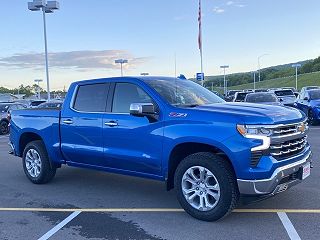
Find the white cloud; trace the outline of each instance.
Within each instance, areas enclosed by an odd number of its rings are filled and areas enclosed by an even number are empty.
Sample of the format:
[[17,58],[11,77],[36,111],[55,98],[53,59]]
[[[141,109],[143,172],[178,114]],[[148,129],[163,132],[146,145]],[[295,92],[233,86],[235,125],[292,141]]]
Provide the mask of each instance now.
[[218,7],[214,7],[213,12],[217,14],[221,14],[222,13],[226,11],[222,8]]
[[234,4],[234,2],[233,1],[229,1],[225,4],[229,6]]
[[[151,58],[147,57],[137,57],[133,56],[130,52],[122,50],[103,50],[99,51],[87,50],[80,51],[60,52],[53,52],[48,54],[49,58],[49,64],[50,68],[72,68],[81,71],[86,71],[92,69],[117,69],[118,67],[113,61],[118,58],[123,58],[128,59],[129,63],[125,65],[129,68],[129,66],[134,68],[146,62]],[[0,58],[0,67],[9,67],[19,69],[43,69],[44,63],[44,53],[19,53],[11,56],[7,57]]]

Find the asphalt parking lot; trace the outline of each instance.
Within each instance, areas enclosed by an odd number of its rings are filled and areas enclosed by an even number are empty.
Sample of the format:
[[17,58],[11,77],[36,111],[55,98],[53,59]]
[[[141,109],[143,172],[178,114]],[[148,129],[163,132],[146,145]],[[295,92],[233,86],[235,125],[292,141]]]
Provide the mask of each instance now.
[[318,160],[320,153],[320,127],[312,127],[309,134],[309,140],[314,152],[312,175],[302,183],[287,191],[267,200],[247,205],[240,205],[229,217],[217,222],[202,222],[192,218],[181,210],[173,191],[167,193],[163,183],[154,181],[88,170],[65,167],[59,169],[54,180],[47,185],[35,185],[28,181],[24,175],[20,159],[7,154],[8,136],[0,136],[0,239],[78,239],[215,239],[320,239],[320,164]]

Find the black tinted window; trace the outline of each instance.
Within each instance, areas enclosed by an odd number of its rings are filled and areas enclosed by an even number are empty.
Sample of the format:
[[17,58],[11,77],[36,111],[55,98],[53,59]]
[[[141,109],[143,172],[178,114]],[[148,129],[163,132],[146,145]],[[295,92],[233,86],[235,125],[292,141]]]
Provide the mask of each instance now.
[[236,101],[244,101],[245,98],[248,93],[238,93],[236,99]]
[[90,85],[84,85],[79,87],[78,90],[75,101],[74,105],[74,109],[79,110],[77,111],[92,112],[104,112],[106,108],[107,95],[108,91],[108,84],[92,84]]
[[275,94],[278,96],[290,96],[294,95],[293,91],[291,90],[278,90],[280,91],[275,91]]
[[119,113],[129,113],[130,111],[130,104],[135,103],[151,103],[153,102],[151,98],[139,87],[133,84],[127,83],[117,83],[115,89],[114,95],[113,102],[112,112]]

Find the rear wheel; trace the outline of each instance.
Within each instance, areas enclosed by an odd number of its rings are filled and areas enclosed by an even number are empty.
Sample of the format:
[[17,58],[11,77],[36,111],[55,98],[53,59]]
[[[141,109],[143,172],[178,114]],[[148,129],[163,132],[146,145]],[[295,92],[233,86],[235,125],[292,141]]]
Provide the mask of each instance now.
[[4,121],[3,120],[0,124],[0,134],[5,135],[3,134],[8,134],[9,132],[9,126],[8,122]]
[[178,200],[185,211],[195,218],[206,221],[215,221],[229,214],[237,204],[239,198],[239,194],[234,174],[230,164],[220,157],[211,153],[203,152],[199,152],[186,157],[178,166],[175,175],[175,188]]
[[24,171],[26,175],[30,181],[36,184],[43,184],[48,182],[52,180],[56,172],[56,168],[50,165],[48,155],[45,147],[42,141],[37,140],[29,143],[24,150],[23,155],[23,165]]

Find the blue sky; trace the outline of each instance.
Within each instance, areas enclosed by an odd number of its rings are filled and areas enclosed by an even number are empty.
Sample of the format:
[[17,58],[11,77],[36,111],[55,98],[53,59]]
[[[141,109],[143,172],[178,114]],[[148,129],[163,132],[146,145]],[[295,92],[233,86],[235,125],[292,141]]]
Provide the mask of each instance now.
[[[199,53],[197,44],[198,24],[197,20],[198,8],[198,0],[76,0],[60,0],[61,9],[53,14],[47,14],[48,42],[50,57],[50,69],[51,85],[53,89],[60,89],[76,80],[114,76],[118,76],[120,72],[119,67],[113,64],[115,58],[129,58],[129,63],[124,71],[128,75],[138,75],[142,72],[148,72],[152,75],[174,76],[174,54],[177,59],[177,72],[192,78],[200,67]],[[320,0],[299,1],[295,0],[202,0],[203,12],[203,46],[204,68],[206,75],[221,75],[220,65],[230,64],[229,72],[250,71],[257,69],[257,59],[259,55],[269,53],[260,60],[263,67],[314,58],[320,55]],[[0,17],[0,86],[15,87],[21,84],[32,84],[34,79],[45,78],[42,54],[44,50],[41,13],[27,11],[27,1],[19,0],[11,0],[1,2]]]

